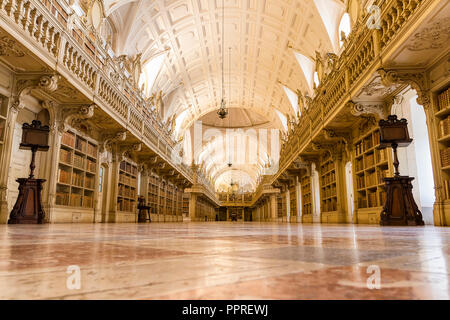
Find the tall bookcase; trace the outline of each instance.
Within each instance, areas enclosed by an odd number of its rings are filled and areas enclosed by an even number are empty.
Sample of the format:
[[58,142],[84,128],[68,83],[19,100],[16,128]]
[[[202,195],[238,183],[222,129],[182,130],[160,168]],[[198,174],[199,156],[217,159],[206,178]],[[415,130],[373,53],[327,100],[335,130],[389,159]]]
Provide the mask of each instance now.
[[150,208],[152,214],[157,214],[158,212],[159,198],[159,186],[160,182],[158,177],[151,175],[150,177],[149,175],[148,188],[148,192],[147,205],[151,207],[151,210]]
[[277,217],[280,219],[285,215],[286,207],[285,201],[285,197],[281,194],[277,194]]
[[290,216],[291,218],[295,216],[296,218],[297,214],[297,197],[296,186],[294,185],[289,187],[289,191],[290,207]]
[[162,180],[159,186],[159,193],[158,214],[166,215],[166,182]]
[[329,152],[325,152],[321,158],[320,171],[321,197],[321,213],[333,212],[337,211],[337,201],[336,180],[336,176],[335,165],[333,161]]
[[7,117],[8,103],[8,99],[0,94],[0,155],[2,154],[4,141],[5,139],[6,123]]
[[189,217],[189,194],[185,193],[183,193],[182,198],[182,210],[183,216],[188,217]]
[[383,178],[390,175],[389,156],[388,149],[378,150],[380,143],[380,133],[378,128],[374,127],[368,132],[357,140],[354,145],[354,169],[356,181],[356,200],[358,209],[375,208],[382,207],[386,199],[386,192],[385,185]]
[[137,192],[137,166],[129,160],[125,160],[120,163],[119,170],[118,192],[117,201],[117,210],[121,212],[134,213],[136,212]]
[[438,142],[440,166],[443,180],[443,195],[445,200],[450,200],[450,86],[447,84],[442,90],[437,91],[435,99],[435,115],[438,125]]
[[96,186],[98,147],[94,141],[85,136],[78,133],[74,130],[70,130],[63,133],[59,153],[55,204],[61,206],[66,206],[82,208],[94,208],[94,195]]
[[301,179],[302,202],[302,216],[309,215],[313,214],[312,213],[312,196],[311,181],[311,177],[309,176],[303,176]]

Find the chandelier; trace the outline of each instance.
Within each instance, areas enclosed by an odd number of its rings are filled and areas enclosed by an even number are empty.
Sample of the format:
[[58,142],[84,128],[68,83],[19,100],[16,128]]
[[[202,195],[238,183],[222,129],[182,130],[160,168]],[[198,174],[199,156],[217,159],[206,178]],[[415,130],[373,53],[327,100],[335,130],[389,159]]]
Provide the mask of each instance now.
[[225,26],[224,19],[224,0],[222,0],[222,51],[222,87],[221,85],[222,97],[220,107],[217,113],[220,119],[224,119],[228,116],[228,111],[226,107],[226,103],[224,97],[224,35]]

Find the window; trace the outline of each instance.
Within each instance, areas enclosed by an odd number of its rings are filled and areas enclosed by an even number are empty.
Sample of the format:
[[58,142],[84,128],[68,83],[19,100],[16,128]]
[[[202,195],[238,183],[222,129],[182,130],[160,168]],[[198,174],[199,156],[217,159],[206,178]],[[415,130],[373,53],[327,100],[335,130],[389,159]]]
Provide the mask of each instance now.
[[350,34],[351,28],[350,17],[348,13],[344,13],[339,26],[339,34],[340,46],[342,46],[344,42],[343,43],[344,40],[342,34],[344,34],[346,38]]
[[104,173],[104,169],[101,165],[99,175],[99,191],[101,194],[103,187],[103,181]]

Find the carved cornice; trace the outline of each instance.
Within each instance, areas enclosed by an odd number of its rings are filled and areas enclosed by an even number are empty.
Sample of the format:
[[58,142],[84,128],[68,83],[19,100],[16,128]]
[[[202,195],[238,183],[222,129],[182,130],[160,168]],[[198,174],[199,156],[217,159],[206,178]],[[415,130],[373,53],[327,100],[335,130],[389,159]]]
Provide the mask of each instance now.
[[102,145],[101,152],[108,151],[112,151],[112,144],[116,142],[121,142],[125,141],[127,136],[127,132],[125,131],[121,131],[123,132],[117,132],[116,134],[112,135],[108,135],[103,137],[103,141]]
[[378,119],[384,119],[386,115],[385,112],[385,108],[384,104],[380,103],[369,102],[365,103],[360,102],[356,103],[352,101],[349,101],[346,106],[350,109],[350,112],[353,116],[358,117],[362,115],[374,115],[378,117]]
[[378,72],[380,74],[382,82],[385,86],[389,86],[393,84],[402,84],[409,85],[416,91],[418,96],[417,103],[421,105],[426,109],[430,105],[430,101],[429,90],[426,77],[425,72],[421,72],[405,70],[395,70],[379,69]]
[[85,106],[78,106],[62,107],[59,112],[57,116],[58,127],[58,131],[61,133],[65,132],[68,129],[67,126],[75,126],[81,122],[82,122],[93,117],[95,108],[98,107],[93,104],[88,106],[84,105]]

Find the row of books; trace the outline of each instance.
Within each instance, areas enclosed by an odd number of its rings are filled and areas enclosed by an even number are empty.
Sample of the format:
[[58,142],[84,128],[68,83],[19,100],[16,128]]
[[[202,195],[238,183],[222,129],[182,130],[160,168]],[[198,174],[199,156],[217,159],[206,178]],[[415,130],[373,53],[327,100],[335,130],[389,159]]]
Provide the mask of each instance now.
[[439,122],[439,129],[440,137],[443,137],[449,134],[450,134],[450,116],[447,116],[447,117]]
[[5,125],[5,120],[1,119],[0,120],[0,141],[4,140],[3,139],[3,133],[5,130],[4,131]]
[[440,151],[440,153],[441,163],[443,167],[446,167],[450,165],[450,148],[447,148]]
[[376,161],[377,164],[385,162],[388,160],[388,156],[387,149],[382,149],[384,150],[377,150],[375,151]]
[[360,176],[357,176],[356,178],[357,188],[358,190],[361,189],[365,188],[365,179],[364,175]]
[[375,172],[368,173],[366,176],[366,183],[367,187],[377,186],[376,185],[378,184],[377,179],[377,172],[373,171]]
[[85,152],[86,148],[87,141],[79,137],[76,137],[75,149],[82,152]]
[[119,182],[125,184],[135,187],[137,179],[135,177],[131,177],[126,175],[122,173],[120,173],[119,178]]
[[364,153],[375,146],[379,144],[380,144],[380,135],[379,131],[375,131],[373,134],[367,137],[358,143],[355,144],[355,152],[356,156],[358,156]]
[[327,212],[336,211],[337,209],[337,200],[335,199],[332,199],[328,200],[322,201],[322,212]]
[[312,204],[306,204],[304,205],[303,206],[303,214],[312,214]]
[[89,159],[87,159],[87,163],[86,167],[87,171],[94,173],[96,172],[97,164],[96,162]]
[[329,174],[324,175],[326,176],[322,176],[322,185],[327,185],[336,182],[335,172],[333,171]]
[[125,161],[122,161],[120,164],[120,169],[124,171],[133,175],[137,175],[137,167],[133,165],[132,164]]
[[118,211],[127,212],[134,212],[136,208],[136,204],[134,200],[122,199],[121,199],[117,201],[117,209]]
[[74,167],[81,168],[79,169],[84,169],[85,167],[85,161],[83,156],[76,154],[74,154],[73,157],[73,163]]
[[75,144],[75,135],[72,133],[68,132],[64,132],[61,139],[61,143],[68,146],[73,148]]
[[360,196],[362,197],[358,197],[357,201],[358,205],[358,208],[367,208],[367,200],[365,196]]
[[450,106],[450,88],[448,88],[440,94],[438,96],[438,104],[439,110],[442,110]]
[[119,185],[119,196],[127,197],[131,198],[135,198],[136,196],[136,190],[133,188],[127,187],[123,185]]
[[368,193],[367,198],[368,202],[368,206],[369,208],[373,207],[377,207],[378,206],[377,201],[377,193],[375,192],[371,192],[373,193]]
[[335,166],[333,162],[327,162],[327,163],[321,166],[321,172],[325,173],[335,169]]
[[72,175],[72,185],[78,186],[79,187],[83,187],[84,185],[84,174],[79,172],[75,172],[75,170]]
[[373,153],[366,155],[365,160],[365,164],[366,168],[367,168],[371,167],[375,165],[375,157]]
[[384,183],[384,178],[389,176],[389,170],[387,169],[383,170],[379,169],[381,170],[377,170],[377,174],[378,184],[380,184]]
[[95,158],[97,158],[97,150],[98,150],[97,146],[90,143],[88,143],[87,147],[87,151],[86,153],[92,157]]
[[327,187],[322,189],[322,196],[323,198],[327,198],[336,196],[336,186],[332,185],[331,187]]
[[60,151],[60,162],[61,162],[72,165],[72,152],[61,148]]
[[58,169],[57,181],[61,183],[68,184],[72,183],[71,182],[71,172],[65,169],[61,168]]
[[85,188],[94,189],[95,187],[95,181],[94,177],[90,176],[86,176],[85,181]]

